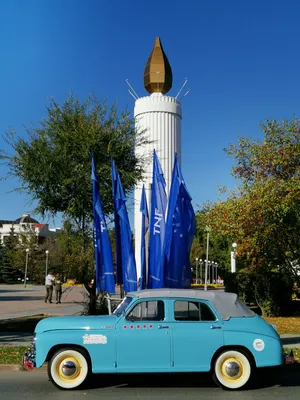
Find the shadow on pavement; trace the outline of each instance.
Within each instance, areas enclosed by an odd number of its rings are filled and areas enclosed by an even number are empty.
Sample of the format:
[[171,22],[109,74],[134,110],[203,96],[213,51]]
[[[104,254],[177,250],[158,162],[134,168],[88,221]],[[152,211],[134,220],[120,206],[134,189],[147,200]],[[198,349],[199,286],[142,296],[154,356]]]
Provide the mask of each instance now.
[[287,365],[283,365],[279,367],[265,368],[257,369],[252,385],[251,389],[259,389],[266,388],[274,386],[285,387],[289,386],[296,387],[300,387],[300,364],[296,363],[296,364]]
[[191,387],[216,387],[212,379],[210,374],[206,373],[198,374],[199,373],[169,374],[146,374],[107,374],[93,375],[87,384],[87,389],[95,389],[113,386],[123,388],[152,388]]
[[33,333],[25,333],[23,334],[17,334],[15,335],[11,334],[6,336],[6,335],[0,337],[0,344],[13,343],[14,346],[19,345],[23,346],[27,346],[29,341],[30,342],[32,341]]
[[6,289],[0,289],[0,294],[3,293],[15,293],[20,292],[24,293],[26,290],[27,289],[21,290],[22,289],[17,290],[16,288],[16,290]]
[[[95,389],[108,387],[133,388],[182,388],[187,387],[191,388],[195,387],[204,388],[210,387],[217,388],[212,378],[210,373],[175,373],[173,374],[122,374],[118,375],[114,374],[107,374],[93,375],[90,379],[86,386],[87,389]],[[253,380],[248,390],[256,390],[275,386],[284,387],[300,387],[300,364],[295,364],[274,368],[259,369]]]
[[283,345],[298,344],[300,341],[299,335],[294,337],[281,338],[281,341]]
[[42,300],[46,297],[44,296],[1,296],[0,299],[0,301],[29,301],[38,300]]

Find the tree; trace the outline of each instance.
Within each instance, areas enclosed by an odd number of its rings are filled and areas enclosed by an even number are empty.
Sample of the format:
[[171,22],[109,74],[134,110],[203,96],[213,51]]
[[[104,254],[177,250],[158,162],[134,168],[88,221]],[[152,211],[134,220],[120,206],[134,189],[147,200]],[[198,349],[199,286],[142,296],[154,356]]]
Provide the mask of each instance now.
[[13,282],[14,280],[13,269],[8,255],[7,248],[6,248],[2,245],[0,245],[0,282],[9,283]]
[[13,282],[14,278],[14,273],[16,272],[17,268],[14,263],[14,256],[19,244],[19,240],[17,235],[15,234],[15,230],[13,225],[10,230],[9,235],[6,239],[5,241],[5,245],[2,246],[1,268],[2,272],[2,280],[6,282]]
[[[210,205],[206,204],[196,213],[196,220],[197,230],[194,238],[190,255],[191,263],[195,265],[195,258],[202,259],[204,262],[206,259],[207,235],[206,230],[209,220],[207,215]],[[212,230],[210,233],[209,242],[209,260],[213,260],[218,263],[218,274],[223,277],[224,276],[224,272],[228,264],[228,256],[230,249],[231,244],[227,238],[216,230]]]
[[[77,227],[68,220],[64,222],[63,228],[56,238],[51,240],[47,243],[47,249],[49,252],[49,268],[56,273],[60,273],[63,279],[63,280],[72,279],[79,281],[82,275],[83,259],[82,244],[81,233],[75,228]],[[87,252],[88,264],[89,268],[87,272],[87,280],[89,281],[94,277],[93,248],[92,239],[89,243]]]
[[239,145],[230,145],[228,152],[230,156],[234,157],[236,164],[233,169],[233,175],[242,182],[237,193],[232,193],[226,201],[215,204],[209,211],[209,219],[214,227],[234,240],[239,242],[239,254],[257,265],[266,262],[276,265],[290,265],[291,262],[300,258],[300,239],[298,234],[300,225],[300,121],[296,119],[290,122],[285,121],[281,124],[275,121],[268,121],[262,127],[265,137],[263,142],[255,142],[248,138],[239,138]]
[[230,144],[227,154],[235,159],[233,174],[240,182],[237,192],[228,193],[227,201],[220,201],[209,208],[207,215],[207,223],[211,224],[214,230],[228,239],[238,243],[238,258],[240,266],[255,269],[256,273],[264,275],[265,271],[278,270],[285,274],[293,274],[296,280],[297,275],[291,265],[300,259],[300,239],[299,235],[300,221],[300,121],[297,119],[280,123],[276,121],[267,121],[261,127],[265,138],[261,141],[255,141],[249,138],[240,137],[238,145]]
[[12,150],[12,154],[0,150],[0,158],[5,162],[9,169],[9,176],[16,177],[21,182],[18,190],[22,190],[29,194],[33,200],[37,200],[37,210],[41,215],[63,213],[64,218],[72,220],[76,225],[82,241],[83,263],[81,280],[87,283],[89,267],[88,250],[91,238],[92,202],[91,167],[91,152],[94,151],[103,205],[106,214],[112,213],[113,205],[111,190],[111,177],[110,158],[113,157],[120,173],[125,193],[129,193],[142,175],[147,158],[138,155],[135,149],[148,143],[144,133],[135,130],[133,122],[129,117],[129,113],[125,111],[119,114],[115,106],[108,108],[107,104],[90,95],[82,104],[74,96],[70,96],[61,106],[53,100],[47,108],[47,117],[41,122],[39,127],[33,126],[27,130],[27,138],[19,137],[12,129],[6,133],[5,138]]

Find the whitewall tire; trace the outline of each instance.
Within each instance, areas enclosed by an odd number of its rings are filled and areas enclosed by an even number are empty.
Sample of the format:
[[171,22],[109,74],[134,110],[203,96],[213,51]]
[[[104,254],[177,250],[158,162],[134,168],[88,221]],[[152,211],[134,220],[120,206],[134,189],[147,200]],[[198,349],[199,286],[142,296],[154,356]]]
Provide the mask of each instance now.
[[89,374],[90,370],[89,363],[84,353],[79,350],[71,349],[64,348],[56,352],[53,356],[48,364],[48,374],[50,379],[54,385],[61,389],[73,389],[77,388],[84,383]]
[[231,390],[235,390],[240,389],[244,387],[249,383],[252,373],[252,369],[251,363],[249,359],[243,352],[235,350],[227,350],[220,354],[217,358],[213,367],[213,376],[214,380],[218,385],[224,389]]

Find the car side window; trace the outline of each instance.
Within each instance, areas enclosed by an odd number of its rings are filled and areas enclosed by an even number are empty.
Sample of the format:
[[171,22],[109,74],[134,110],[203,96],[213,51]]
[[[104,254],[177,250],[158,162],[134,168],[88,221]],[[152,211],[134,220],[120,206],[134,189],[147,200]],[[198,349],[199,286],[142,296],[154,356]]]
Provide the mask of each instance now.
[[174,301],[174,319],[177,321],[215,321],[216,317],[210,308],[205,304],[200,302],[186,301]]
[[157,301],[144,301],[137,304],[131,311],[127,316],[126,319],[133,321],[163,321],[165,317],[165,313],[164,302],[159,300]]

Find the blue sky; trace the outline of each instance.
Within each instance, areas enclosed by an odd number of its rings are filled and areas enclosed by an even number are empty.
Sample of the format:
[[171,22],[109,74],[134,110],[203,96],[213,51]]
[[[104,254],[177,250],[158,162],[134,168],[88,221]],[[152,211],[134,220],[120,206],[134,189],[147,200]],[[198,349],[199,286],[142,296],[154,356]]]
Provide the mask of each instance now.
[[[128,93],[125,81],[127,77],[140,96],[147,95],[143,85],[143,70],[156,36],[160,36],[173,70],[173,88],[169,94],[174,96],[187,76],[191,92],[183,101],[182,142],[182,167],[185,179],[195,204],[201,205],[204,201],[217,199],[217,185],[234,186],[234,181],[230,174],[232,163],[222,149],[232,142],[237,142],[238,135],[262,138],[258,125],[266,119],[291,118],[298,113],[300,93],[300,55],[299,48],[300,26],[299,22],[300,2],[289,0],[173,0],[144,2],[140,0],[42,0],[2,0],[0,4],[1,99],[0,116],[0,133],[5,132],[10,124],[20,135],[25,135],[23,125],[37,124],[46,115],[45,108],[51,98],[62,103],[71,91],[82,100],[91,92],[102,98],[107,98],[110,103],[116,101],[121,109],[127,107],[133,110],[133,100]],[[11,193],[11,189],[18,186],[18,181],[0,181],[1,219],[14,219],[33,209],[25,195]],[[1,166],[1,177],[6,173],[5,167]],[[7,147],[1,137],[0,147]]]

